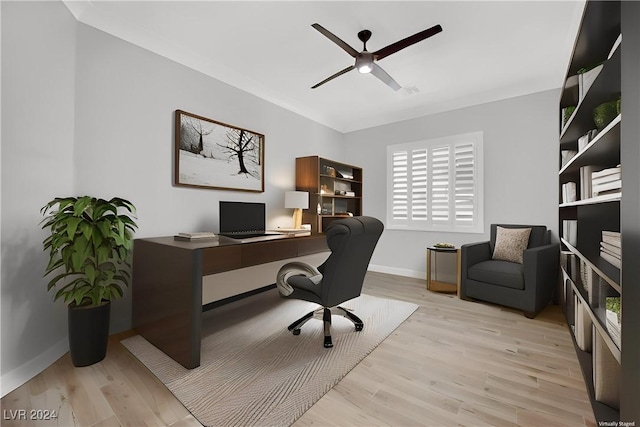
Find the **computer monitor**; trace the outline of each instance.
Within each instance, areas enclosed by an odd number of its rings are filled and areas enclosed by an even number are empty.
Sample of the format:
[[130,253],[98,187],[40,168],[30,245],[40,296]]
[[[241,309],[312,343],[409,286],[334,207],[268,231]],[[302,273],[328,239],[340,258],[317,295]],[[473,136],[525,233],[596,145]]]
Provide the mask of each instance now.
[[266,229],[266,211],[264,203],[250,202],[239,202],[219,201],[219,216],[220,234],[232,236],[240,236],[264,234]]

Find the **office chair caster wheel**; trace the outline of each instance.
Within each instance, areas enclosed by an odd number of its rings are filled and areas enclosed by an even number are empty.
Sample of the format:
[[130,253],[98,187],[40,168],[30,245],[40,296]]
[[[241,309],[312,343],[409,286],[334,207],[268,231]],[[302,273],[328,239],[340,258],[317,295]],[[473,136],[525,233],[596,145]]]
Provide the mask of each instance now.
[[293,335],[300,335],[301,330],[299,329],[293,329],[292,331]]
[[361,324],[359,325],[355,325],[355,331],[362,331],[363,329],[363,325]]

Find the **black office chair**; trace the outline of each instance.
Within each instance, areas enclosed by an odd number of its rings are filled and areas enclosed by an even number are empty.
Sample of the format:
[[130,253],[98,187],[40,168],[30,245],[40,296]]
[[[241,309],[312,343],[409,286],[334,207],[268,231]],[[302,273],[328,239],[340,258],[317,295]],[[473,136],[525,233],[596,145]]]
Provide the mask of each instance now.
[[[460,298],[465,299],[475,299],[498,304],[521,310],[527,318],[533,318],[550,303],[558,278],[560,244],[550,242],[550,232],[543,226],[492,224],[491,229],[490,241],[461,245],[461,269]],[[520,254],[522,258],[516,262],[500,259],[494,259],[498,227],[509,229],[520,229],[527,228],[531,230],[526,247]]]
[[365,275],[373,252],[383,230],[383,224],[375,218],[362,216],[333,221],[326,231],[327,244],[332,252],[325,262],[317,268],[303,262],[294,262],[284,265],[279,271],[277,277],[277,286],[281,296],[317,303],[323,307],[307,314],[287,327],[294,335],[298,335],[302,326],[313,317],[322,317],[324,324],[324,347],[329,348],[333,346],[331,335],[331,314],[339,314],[353,322],[356,330],[361,331],[364,325],[361,319],[350,311],[337,305],[360,296]]

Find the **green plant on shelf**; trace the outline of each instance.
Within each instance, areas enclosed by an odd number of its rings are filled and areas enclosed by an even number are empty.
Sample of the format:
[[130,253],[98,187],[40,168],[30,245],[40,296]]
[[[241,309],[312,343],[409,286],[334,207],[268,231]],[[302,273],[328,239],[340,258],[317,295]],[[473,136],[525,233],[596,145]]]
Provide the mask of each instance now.
[[606,309],[615,313],[616,313],[618,318],[618,322],[620,322],[621,318],[621,301],[620,297],[606,297]]

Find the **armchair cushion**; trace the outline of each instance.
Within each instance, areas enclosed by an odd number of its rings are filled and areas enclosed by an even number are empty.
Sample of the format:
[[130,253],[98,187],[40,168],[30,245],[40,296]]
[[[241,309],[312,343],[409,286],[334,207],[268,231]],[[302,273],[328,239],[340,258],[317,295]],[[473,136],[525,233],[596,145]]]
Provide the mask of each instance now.
[[468,270],[468,278],[480,282],[487,283],[499,286],[522,290],[524,289],[524,276],[523,272],[524,268],[522,264],[500,260],[491,260],[481,262],[472,266]]
[[522,264],[523,262],[523,252],[528,247],[531,228],[504,228],[498,226],[496,232],[496,240],[492,258],[495,260],[499,260]]

